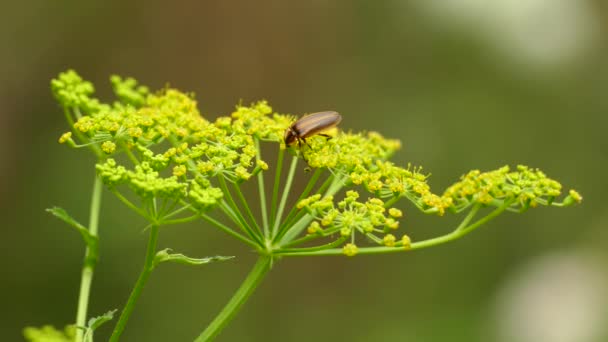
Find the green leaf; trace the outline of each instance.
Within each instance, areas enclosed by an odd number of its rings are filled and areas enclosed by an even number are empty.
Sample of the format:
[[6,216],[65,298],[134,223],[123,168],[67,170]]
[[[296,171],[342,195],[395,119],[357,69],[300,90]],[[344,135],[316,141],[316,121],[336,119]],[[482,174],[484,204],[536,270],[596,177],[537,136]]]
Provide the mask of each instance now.
[[57,207],[46,209],[46,211],[65,222],[77,230],[81,235],[86,245],[92,249],[94,249],[97,243],[97,237],[90,234],[90,233],[86,227],[78,222],[67,213],[63,208]]
[[154,267],[159,264],[163,262],[174,262],[183,264],[194,265],[199,265],[206,264],[211,262],[220,261],[225,261],[234,258],[234,256],[216,256],[201,258],[191,258],[179,253],[175,254],[170,253],[171,249],[167,248],[158,252],[157,253],[154,260]]
[[24,328],[23,333],[25,340],[31,342],[73,342],[75,338],[75,327],[71,325],[66,326],[63,331],[57,329],[50,325],[46,325],[40,328],[32,327],[28,327]]
[[86,329],[84,336],[84,341],[88,342],[92,342],[93,332],[102,325],[108,321],[112,320],[117,310],[111,310],[102,315],[89,319],[88,323],[88,327]]

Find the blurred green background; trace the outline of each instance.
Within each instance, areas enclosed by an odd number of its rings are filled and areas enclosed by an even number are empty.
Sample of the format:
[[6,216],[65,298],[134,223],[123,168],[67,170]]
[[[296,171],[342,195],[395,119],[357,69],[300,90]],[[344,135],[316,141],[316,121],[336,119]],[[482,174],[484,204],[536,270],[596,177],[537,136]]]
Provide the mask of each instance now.
[[[348,258],[342,257],[287,259],[280,262],[218,341],[578,341],[608,341],[606,308],[608,303],[608,182],[605,171],[608,166],[608,7],[605,1],[550,0],[450,1],[213,1],[164,3],[139,1],[65,2],[41,0],[0,4],[0,212],[3,222],[0,292],[4,309],[0,320],[3,341],[19,341],[22,326],[50,324],[62,327],[74,320],[83,250],[79,236],[43,210],[56,204],[86,223],[93,176],[93,158],[85,150],[70,150],[56,141],[68,127],[48,88],[50,79],[70,67],[96,84],[98,96],[110,101],[109,74],[132,76],[154,89],[170,85],[196,94],[203,114],[211,119],[231,112],[236,103],[268,98],[276,111],[298,114],[323,110],[338,110],[343,116],[342,129],[373,130],[402,140],[404,148],[395,157],[396,163],[423,165],[434,191],[439,193],[471,168],[486,170],[520,162],[538,168],[584,196],[583,205],[567,209],[541,208],[519,215],[507,213],[477,232],[451,244],[407,254]],[[206,326],[235,290],[253,263],[254,254],[222,233],[201,223],[163,229],[159,245],[194,256],[237,255],[234,261],[197,267],[169,264],[155,270],[125,331],[124,341],[190,341]],[[124,304],[143,262],[146,235],[141,233],[143,222],[105,192],[101,220],[101,258],[93,284],[89,314],[97,315]],[[443,234],[455,225],[455,218],[425,217],[402,201],[407,218],[402,225],[414,240]],[[98,331],[98,341],[108,338],[112,323]]]

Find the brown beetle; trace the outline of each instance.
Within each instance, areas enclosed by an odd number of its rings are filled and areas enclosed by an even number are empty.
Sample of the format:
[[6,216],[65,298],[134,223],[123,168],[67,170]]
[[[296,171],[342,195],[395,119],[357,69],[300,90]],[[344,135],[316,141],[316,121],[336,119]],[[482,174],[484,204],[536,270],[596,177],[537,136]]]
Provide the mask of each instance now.
[[317,134],[328,136],[321,133],[335,127],[339,124],[342,118],[340,114],[334,111],[326,111],[314,113],[304,116],[293,123],[285,132],[284,141],[287,146],[291,145],[297,141],[300,148],[303,141],[306,144],[306,138],[307,138]]

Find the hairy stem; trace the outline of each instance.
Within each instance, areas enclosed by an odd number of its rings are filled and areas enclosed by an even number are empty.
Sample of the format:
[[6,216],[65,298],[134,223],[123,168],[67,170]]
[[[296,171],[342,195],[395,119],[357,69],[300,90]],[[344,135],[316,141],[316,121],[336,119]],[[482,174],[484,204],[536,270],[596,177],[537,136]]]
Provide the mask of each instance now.
[[261,255],[251,271],[240,287],[222,310],[200,335],[195,340],[195,342],[204,342],[213,340],[234,317],[242,306],[251,295],[261,282],[261,281],[271,268],[272,264],[272,257]]
[[[97,245],[91,245],[86,248],[84,265],[82,271],[76,318],[76,326],[82,327],[86,326],[86,322],[91,285],[98,254]],[[102,189],[102,182],[100,178],[96,176],[94,182],[90,208],[90,213],[88,229],[91,236],[98,236],[98,231],[99,215],[101,203]],[[83,342],[84,331],[81,329],[76,329],[76,342]]]
[[159,225],[153,224],[151,229],[143,268],[127,302],[126,305],[122,311],[118,321],[112,334],[109,341],[114,342],[118,341],[136,304],[149,277],[154,267],[154,261],[156,253],[159,230]]

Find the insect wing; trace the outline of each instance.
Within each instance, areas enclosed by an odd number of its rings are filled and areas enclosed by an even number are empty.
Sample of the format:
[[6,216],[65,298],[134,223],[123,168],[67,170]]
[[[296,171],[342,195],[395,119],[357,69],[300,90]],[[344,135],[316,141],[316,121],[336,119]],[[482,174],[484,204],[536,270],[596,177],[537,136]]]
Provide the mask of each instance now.
[[331,111],[315,113],[305,116],[300,119],[293,125],[293,129],[298,133],[300,137],[304,138],[315,134],[332,128],[339,124],[342,118],[337,112]]

